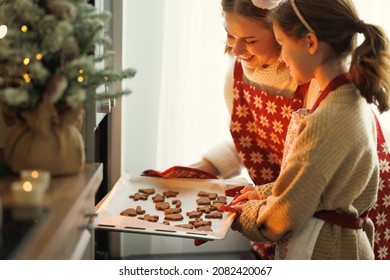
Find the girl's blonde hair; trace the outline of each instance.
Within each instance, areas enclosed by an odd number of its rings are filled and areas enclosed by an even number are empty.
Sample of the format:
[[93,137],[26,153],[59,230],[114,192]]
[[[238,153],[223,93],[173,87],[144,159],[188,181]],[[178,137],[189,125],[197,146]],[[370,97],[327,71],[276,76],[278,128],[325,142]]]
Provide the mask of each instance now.
[[[301,15],[313,30],[320,41],[327,42],[333,49],[338,58],[346,58],[351,54],[351,62],[349,71],[350,77],[368,103],[376,105],[381,113],[389,110],[390,94],[390,64],[389,41],[381,27],[363,22],[359,17],[355,7],[351,0],[294,0],[295,4]],[[269,15],[270,20],[278,25],[285,33],[298,39],[302,38],[309,32],[294,10],[291,1],[285,1]],[[356,48],[357,37],[358,32],[364,35],[364,42]]]

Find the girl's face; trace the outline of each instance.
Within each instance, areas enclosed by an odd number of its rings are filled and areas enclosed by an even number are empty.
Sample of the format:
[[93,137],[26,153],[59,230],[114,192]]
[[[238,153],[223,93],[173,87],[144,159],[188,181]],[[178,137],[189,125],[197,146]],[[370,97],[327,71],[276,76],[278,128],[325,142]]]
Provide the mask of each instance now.
[[286,64],[295,83],[302,84],[307,82],[312,79],[314,70],[314,66],[311,55],[309,54],[305,38],[300,40],[290,37],[280,29],[280,27],[275,23],[273,26],[275,37],[281,48],[281,58]]
[[279,48],[274,36],[272,29],[264,27],[264,23],[245,17],[232,12],[224,12],[225,23],[225,27],[227,34],[227,43],[232,49],[232,54],[240,59],[245,66],[250,68],[265,67],[275,62],[279,56],[278,52]]

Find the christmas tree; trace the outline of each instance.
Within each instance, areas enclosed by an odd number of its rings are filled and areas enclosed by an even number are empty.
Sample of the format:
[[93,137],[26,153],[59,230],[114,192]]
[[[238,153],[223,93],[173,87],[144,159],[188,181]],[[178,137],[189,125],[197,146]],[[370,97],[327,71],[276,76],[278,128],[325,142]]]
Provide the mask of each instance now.
[[107,86],[114,82],[133,77],[135,73],[134,69],[118,70],[106,67],[96,67],[100,63],[114,54],[108,52],[96,55],[95,49],[101,45],[105,46],[110,43],[110,39],[104,36],[104,21],[112,16],[107,12],[99,12],[85,0],[0,0],[0,108],[8,114],[17,116],[19,112],[33,108],[44,98],[50,98],[51,103],[57,108],[73,108],[84,106],[91,100],[104,99],[114,96],[120,96],[131,92],[127,90],[116,92],[108,92],[101,94],[97,94],[97,88],[101,86]]

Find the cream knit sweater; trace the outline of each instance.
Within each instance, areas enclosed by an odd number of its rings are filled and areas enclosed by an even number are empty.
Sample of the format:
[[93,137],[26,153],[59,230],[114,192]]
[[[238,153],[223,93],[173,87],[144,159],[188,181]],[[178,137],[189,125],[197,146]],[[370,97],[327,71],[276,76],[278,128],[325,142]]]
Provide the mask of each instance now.
[[[313,215],[318,210],[336,210],[358,216],[375,203],[379,177],[379,169],[376,148],[376,130],[371,108],[353,85],[349,84],[341,87],[329,94],[327,98],[323,100],[318,108],[302,122],[287,165],[285,170],[273,184],[258,188],[259,194],[263,196],[270,195],[264,200],[253,200],[246,203],[239,218],[243,228],[243,235],[254,241],[278,240],[286,234],[299,230]],[[317,240],[312,257],[314,259],[373,259],[374,228],[371,221],[366,226],[365,231],[351,229],[325,223]]]

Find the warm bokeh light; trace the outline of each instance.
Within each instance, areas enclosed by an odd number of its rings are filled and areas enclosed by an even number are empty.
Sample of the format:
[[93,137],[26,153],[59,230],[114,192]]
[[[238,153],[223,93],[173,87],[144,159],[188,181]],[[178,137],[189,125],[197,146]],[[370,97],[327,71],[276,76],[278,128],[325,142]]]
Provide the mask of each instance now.
[[26,180],[23,184],[23,190],[27,192],[31,192],[32,190],[32,186],[31,182],[27,181]]
[[34,169],[31,173],[31,177],[35,179],[37,179],[39,176],[39,172],[35,170]]
[[21,27],[21,31],[25,33],[26,32],[28,31],[28,27],[26,25],[22,25]]
[[29,74],[25,73],[27,74],[23,74],[23,77],[26,83],[30,83],[31,81],[31,76],[30,78]]
[[30,59],[28,58],[24,58],[23,63],[23,64],[27,66],[30,62]]
[[0,39],[3,39],[6,35],[8,31],[8,27],[5,25],[0,25]]

